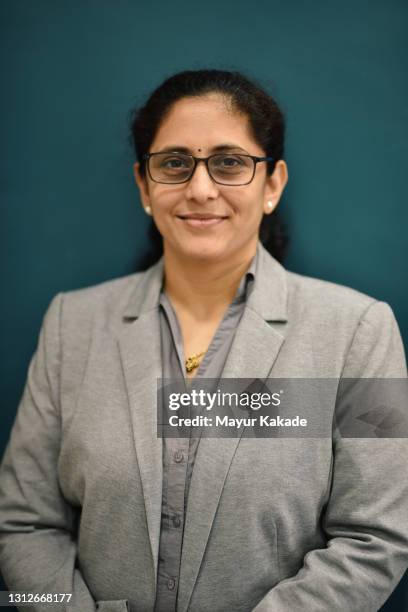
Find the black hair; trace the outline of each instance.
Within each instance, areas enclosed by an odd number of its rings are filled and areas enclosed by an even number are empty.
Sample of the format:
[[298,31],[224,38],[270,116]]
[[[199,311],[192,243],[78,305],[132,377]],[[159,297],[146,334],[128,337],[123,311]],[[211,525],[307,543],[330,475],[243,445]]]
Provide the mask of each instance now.
[[[235,111],[246,114],[255,140],[265,152],[265,155],[273,158],[274,162],[267,162],[267,175],[272,174],[276,161],[283,158],[284,152],[285,118],[275,99],[264,90],[258,83],[239,72],[212,69],[182,71],[169,77],[153,91],[143,107],[130,110],[130,141],[140,165],[140,173],[143,178],[146,174],[146,163],[143,156],[149,149],[162,122],[174,103],[182,98],[203,96],[210,93],[218,93],[225,97]],[[282,262],[286,254],[289,241],[285,225],[282,221],[277,209],[270,214],[264,215],[260,226],[259,237],[263,245],[278,261]],[[143,267],[148,267],[160,258],[163,252],[163,244],[161,235],[152,219],[148,230],[151,250],[143,260]]]

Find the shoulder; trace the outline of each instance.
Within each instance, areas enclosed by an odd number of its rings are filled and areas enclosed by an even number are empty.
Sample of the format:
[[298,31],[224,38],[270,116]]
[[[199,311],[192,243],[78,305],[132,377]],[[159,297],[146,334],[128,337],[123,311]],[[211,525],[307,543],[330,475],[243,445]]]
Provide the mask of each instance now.
[[368,333],[371,327],[374,333],[378,332],[378,327],[388,322],[388,326],[395,322],[394,312],[388,303],[351,287],[322,279],[303,275],[286,270],[288,293],[288,307],[289,315],[302,318],[306,324],[310,320],[319,320],[321,325],[325,323],[334,327],[339,333],[343,329],[356,329],[358,325],[365,325]]
[[269,314],[279,310],[279,314],[285,314],[288,320],[293,321],[299,318],[304,321],[329,321],[333,322],[336,318],[347,319],[351,324],[355,323],[370,306],[379,301],[374,297],[345,285],[315,277],[300,274],[288,269],[274,258],[261,244],[259,250],[259,263],[258,267],[262,297],[262,305],[265,301],[278,304],[278,308],[266,308]]
[[320,315],[326,312],[330,313],[343,312],[349,315],[359,316],[368,308],[379,300],[372,296],[351,287],[322,279],[299,274],[286,269],[286,274],[289,304],[293,308],[311,309]]
[[324,343],[344,344],[348,352],[346,372],[350,375],[362,375],[383,376],[387,375],[406,376],[405,354],[398,324],[391,306],[386,302],[347,286],[321,279],[302,275],[286,270],[288,293],[288,304],[289,322],[313,334],[318,333]]
[[143,278],[145,272],[138,272],[121,277],[114,278],[97,284],[58,293],[51,300],[45,313],[42,327],[46,330],[52,330],[46,335],[50,336],[59,337],[63,344],[87,344],[94,335],[115,332],[120,329],[126,308],[133,295],[139,293],[139,285]]
[[138,286],[143,277],[144,272],[139,272],[115,278],[93,285],[88,286],[81,288],[63,292],[63,300],[65,309],[69,311],[74,311],[78,312],[90,310],[94,312],[96,311],[115,312],[125,308],[131,295]]

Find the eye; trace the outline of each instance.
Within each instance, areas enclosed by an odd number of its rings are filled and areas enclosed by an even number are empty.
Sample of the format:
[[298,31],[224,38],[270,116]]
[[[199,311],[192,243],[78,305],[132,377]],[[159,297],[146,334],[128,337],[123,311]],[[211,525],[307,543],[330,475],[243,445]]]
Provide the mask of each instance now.
[[242,165],[242,160],[240,160],[240,158],[233,156],[230,156],[226,157],[220,158],[219,164],[224,166],[225,167],[234,167],[238,165]]
[[172,157],[161,160],[160,166],[163,168],[172,169],[176,169],[185,168],[189,166],[189,165],[186,159],[178,157]]
[[236,175],[246,173],[251,171],[251,166],[252,162],[251,157],[232,154],[221,154],[213,157],[211,160],[211,170],[221,176],[221,172],[224,175]]

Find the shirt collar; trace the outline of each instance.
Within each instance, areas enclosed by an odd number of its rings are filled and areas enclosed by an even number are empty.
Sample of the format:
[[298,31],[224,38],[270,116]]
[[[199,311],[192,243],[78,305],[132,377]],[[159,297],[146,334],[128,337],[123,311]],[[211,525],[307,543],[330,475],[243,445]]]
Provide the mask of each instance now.
[[[257,264],[258,252],[258,248],[255,255],[251,260],[246,272],[243,275],[241,279],[238,287],[234,297],[232,303],[238,303],[246,300],[252,291],[255,278]],[[164,290],[163,285],[163,278],[162,276],[161,291],[160,289],[159,302],[160,304],[167,303],[167,297]]]
[[253,289],[256,275],[257,264],[258,254],[258,248],[255,254],[251,261],[249,266],[246,272],[242,277],[236,293],[234,298],[234,302],[242,301],[247,299]]
[[[266,250],[258,239],[257,251],[241,281],[234,299],[240,299],[244,293],[248,306],[266,320],[287,321],[287,310],[288,292],[285,268]],[[134,274],[137,281],[123,313],[124,318],[138,318],[142,313],[157,308],[160,302],[160,296],[163,282],[164,260],[163,255],[155,264],[143,272]]]

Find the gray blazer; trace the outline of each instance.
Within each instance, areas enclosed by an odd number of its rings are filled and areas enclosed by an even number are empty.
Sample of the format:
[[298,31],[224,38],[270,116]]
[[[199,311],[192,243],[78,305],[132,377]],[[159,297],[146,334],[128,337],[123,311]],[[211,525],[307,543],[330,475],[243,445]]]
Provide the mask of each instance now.
[[[0,562],[8,589],[44,593],[74,593],[75,602],[65,609],[78,612],[113,611],[150,612],[154,608],[160,527],[162,472],[162,439],[156,433],[156,379],[161,377],[158,301],[163,269],[162,260],[148,270],[87,288],[57,294],[48,307],[0,472]],[[408,564],[408,439],[264,439],[238,438],[200,440],[189,496],[178,590],[178,612],[373,612],[378,610],[398,583]],[[222,377],[247,378],[288,377],[407,377],[406,361],[398,327],[389,305],[346,287],[287,271],[259,244],[259,267],[255,286],[241,320]],[[21,610],[51,610],[39,605]]]

